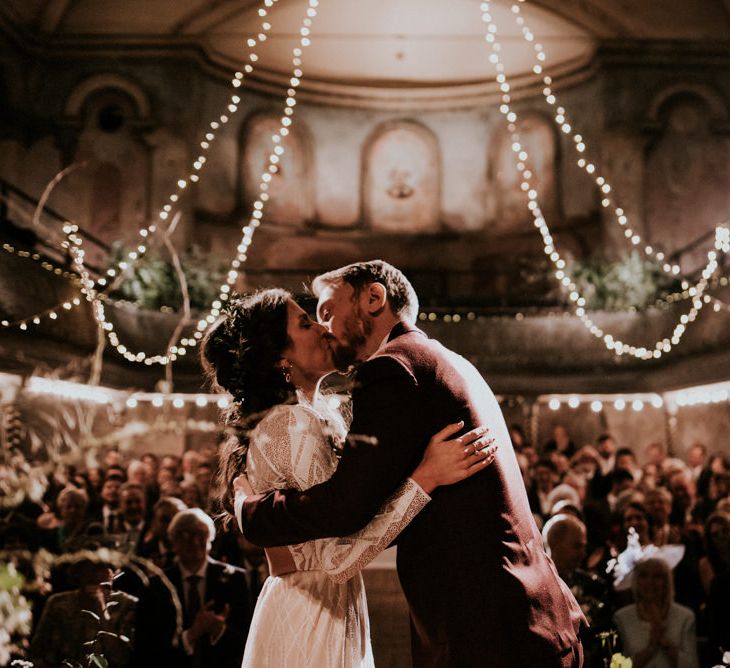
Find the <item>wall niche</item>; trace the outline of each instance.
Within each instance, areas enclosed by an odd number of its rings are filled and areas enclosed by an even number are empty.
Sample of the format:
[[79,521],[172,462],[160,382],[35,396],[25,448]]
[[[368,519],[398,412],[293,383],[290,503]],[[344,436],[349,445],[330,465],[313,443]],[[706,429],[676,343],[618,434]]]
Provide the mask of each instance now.
[[438,231],[440,222],[441,182],[441,159],[437,139],[429,129],[413,121],[390,121],[376,128],[366,142],[363,153],[363,175],[362,194],[364,223],[370,229],[387,232],[418,233]]

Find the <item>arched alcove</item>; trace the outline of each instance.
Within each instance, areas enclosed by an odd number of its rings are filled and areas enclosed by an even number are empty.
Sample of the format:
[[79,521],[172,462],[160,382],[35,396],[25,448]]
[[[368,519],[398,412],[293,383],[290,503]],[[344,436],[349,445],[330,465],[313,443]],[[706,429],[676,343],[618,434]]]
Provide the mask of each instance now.
[[433,232],[439,229],[441,193],[441,158],[437,138],[427,127],[413,121],[391,121],[377,127],[367,140],[363,152],[363,176],[362,184],[363,218],[367,227],[375,230],[406,233]]
[[712,125],[722,114],[722,108],[714,97],[709,97],[695,87],[671,89],[671,95],[663,95],[652,111],[659,130],[646,149],[644,188],[643,196],[647,234],[652,244],[670,253],[679,253],[684,271],[691,271],[707,263],[706,252],[713,246],[712,231],[730,215],[730,195],[727,185],[730,174],[730,161],[727,139],[714,133]]
[[[279,172],[272,177],[268,190],[270,197],[265,209],[265,219],[273,223],[291,226],[303,226],[313,218],[313,180],[311,151],[307,133],[300,123],[290,127],[288,135],[283,138],[282,145],[285,149],[278,162]],[[280,127],[280,116],[264,112],[252,115],[242,126],[240,158],[240,188],[242,203],[246,208],[258,197],[261,176],[269,167],[268,159],[273,147],[272,137]]]
[[[71,162],[79,167],[59,185],[53,195],[59,209],[108,245],[118,241],[131,243],[140,227],[148,223],[151,206],[153,148],[141,136],[140,125],[149,125],[150,106],[147,96],[137,84],[115,74],[94,75],[81,82],[69,94],[64,107],[68,122],[79,129]],[[90,247],[87,252],[89,262],[103,267],[106,259],[100,249]]]

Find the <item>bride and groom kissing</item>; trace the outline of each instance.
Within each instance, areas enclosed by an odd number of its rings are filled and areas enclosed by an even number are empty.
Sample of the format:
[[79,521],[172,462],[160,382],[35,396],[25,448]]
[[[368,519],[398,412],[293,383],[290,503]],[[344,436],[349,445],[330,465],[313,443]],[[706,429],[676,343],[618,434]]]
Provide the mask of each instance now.
[[[201,347],[202,364],[216,387],[234,396],[227,422],[235,429],[220,453],[221,502],[249,541],[266,549],[272,574],[259,596],[244,655],[243,666],[373,666],[366,602],[360,570],[391,543],[397,542],[397,571],[410,609],[413,666],[571,667],[583,664],[578,630],[585,621],[575,600],[544,551],[500,408],[488,385],[470,363],[417,328],[418,297],[403,273],[388,263],[379,260],[352,264],[316,277],[311,288],[318,299],[316,323],[281,289],[264,290],[248,297],[231,297],[223,315],[208,331]],[[319,380],[336,369],[354,368],[351,424],[347,425],[319,393]]]

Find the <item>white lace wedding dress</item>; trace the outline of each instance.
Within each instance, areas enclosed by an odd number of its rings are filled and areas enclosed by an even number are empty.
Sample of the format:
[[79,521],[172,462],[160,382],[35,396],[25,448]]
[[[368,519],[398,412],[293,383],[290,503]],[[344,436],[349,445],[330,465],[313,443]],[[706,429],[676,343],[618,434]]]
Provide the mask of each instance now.
[[[342,538],[319,539],[289,547],[298,572],[267,579],[260,594],[254,613],[243,660],[243,668],[347,668],[373,666],[366,597],[360,570],[390,544],[430,499],[413,480],[407,479],[367,526],[358,533]],[[338,465],[332,443],[345,437],[345,424],[327,409],[324,399],[319,398],[315,408],[304,403],[274,407],[251,432],[247,464],[248,480],[256,493],[285,488],[305,489],[329,479]]]

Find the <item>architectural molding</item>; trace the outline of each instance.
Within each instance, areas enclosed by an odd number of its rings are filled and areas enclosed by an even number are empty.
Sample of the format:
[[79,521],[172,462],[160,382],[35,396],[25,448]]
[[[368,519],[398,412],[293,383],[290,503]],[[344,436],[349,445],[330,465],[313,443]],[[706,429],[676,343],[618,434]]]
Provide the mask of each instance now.
[[76,117],[80,114],[84,104],[90,95],[97,91],[108,89],[120,90],[129,96],[134,102],[138,118],[142,119],[149,118],[151,114],[151,108],[149,99],[145,91],[139,85],[127,78],[114,73],[105,73],[94,75],[84,80],[73,89],[67,98],[63,113],[69,117]]

